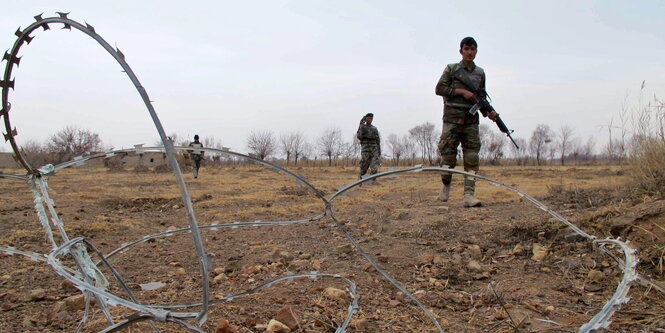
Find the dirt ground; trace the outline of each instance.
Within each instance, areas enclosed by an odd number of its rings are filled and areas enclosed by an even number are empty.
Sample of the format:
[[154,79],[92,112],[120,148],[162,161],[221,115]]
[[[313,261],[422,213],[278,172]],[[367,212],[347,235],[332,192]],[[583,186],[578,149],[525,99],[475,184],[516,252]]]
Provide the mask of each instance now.
[[[380,179],[377,184],[354,188],[331,203],[336,218],[369,256],[431,311],[446,332],[572,332],[592,318],[612,295],[623,274],[616,262],[551,216],[510,191],[478,181],[478,197],[483,200],[482,208],[462,208],[461,176],[455,176],[451,200],[445,203],[435,200],[440,183],[437,173],[421,172]],[[295,225],[207,229],[202,231],[206,252],[211,255],[214,271],[209,275],[213,300],[254,288],[265,281],[292,273],[320,272],[341,275],[356,283],[359,308],[347,332],[433,332],[436,326],[414,304],[386,280],[353,247],[330,217]],[[517,187],[538,199],[592,235],[628,239],[640,258],[639,273],[664,287],[663,258],[665,251],[665,204],[663,200],[629,193],[621,167],[580,166],[576,167],[486,167],[480,174]],[[70,238],[85,237],[105,254],[128,242],[162,231],[187,227],[187,220],[172,173],[109,172],[103,169],[67,169],[49,177],[49,190]],[[198,180],[185,173],[199,224],[262,221],[289,221],[313,217],[325,211],[322,201],[292,179],[259,166],[204,168]],[[247,296],[213,304],[203,329],[213,333],[221,320],[226,320],[240,332],[261,332],[278,311],[288,305],[300,320],[294,325],[294,332],[334,332],[344,319],[351,301],[350,296],[330,297],[325,288],[347,289],[348,285],[338,278],[317,278],[280,282]],[[78,293],[43,262],[33,262],[23,256],[0,254],[0,332],[74,331],[83,315],[83,309],[70,301]],[[189,304],[201,301],[200,273],[190,233],[181,233],[140,243],[109,259],[142,304]],[[49,253],[49,245],[36,215],[30,189],[23,181],[0,178],[0,245],[30,252]],[[613,316],[609,332],[665,332],[665,296],[656,290],[634,283],[629,294],[630,301]],[[291,168],[329,196],[342,186],[355,181],[357,168]],[[87,333],[101,330],[108,325],[97,307],[92,306],[91,320],[82,329]],[[122,307],[110,308],[117,321],[132,313]],[[180,325],[156,323],[165,332],[182,332]],[[112,293],[127,298],[118,285],[107,273]],[[148,324],[134,324],[127,332],[151,331]],[[157,290],[144,290],[140,285],[153,282],[166,284]],[[533,259],[538,249],[547,249],[542,260]],[[197,312],[197,306],[178,311]]]

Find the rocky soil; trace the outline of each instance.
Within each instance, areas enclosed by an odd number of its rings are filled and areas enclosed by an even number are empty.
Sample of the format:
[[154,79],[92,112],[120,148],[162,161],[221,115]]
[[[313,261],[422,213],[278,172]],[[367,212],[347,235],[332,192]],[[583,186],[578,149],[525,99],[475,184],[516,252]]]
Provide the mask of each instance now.
[[[302,278],[284,281],[230,301],[219,301],[225,296],[246,291],[287,274],[316,272],[341,275],[357,285],[359,311],[353,317],[347,332],[436,332],[436,327],[413,302],[378,273],[345,236],[347,232],[368,256],[431,311],[446,332],[572,332],[592,318],[612,295],[623,273],[611,256],[602,254],[596,246],[514,193],[479,184],[482,208],[463,209],[458,178],[450,202],[437,202],[438,174],[420,173],[379,179],[379,184],[355,188],[332,203],[337,223],[329,217],[296,225],[206,229],[202,231],[206,252],[212,256],[214,271],[210,272],[211,296],[215,300],[203,329],[209,332],[332,332],[343,322],[352,301],[346,281],[336,278]],[[85,237],[106,254],[126,242],[162,231],[186,227],[187,223],[178,192],[169,174],[93,171],[64,170],[50,178],[50,191],[70,238]],[[611,175],[593,168],[549,170],[551,183],[539,178],[532,168],[488,169],[484,174],[520,188],[540,186],[537,198],[590,234],[628,239],[640,258],[639,273],[664,286],[663,257],[665,250],[665,202],[656,198],[630,196],[613,187],[574,187],[559,181],[565,177],[596,179],[598,184]],[[255,167],[204,169],[199,179],[187,178],[199,225],[240,221],[286,221],[312,217],[324,211],[323,203],[304,188],[284,176]],[[0,254],[0,332],[74,331],[84,314],[85,299],[49,266],[20,256]],[[200,273],[190,234],[181,233],[140,243],[110,259],[137,298],[145,304],[194,304],[201,301]],[[0,179],[0,245],[43,254],[50,250],[35,213],[28,185],[16,180]],[[634,283],[629,294],[630,301],[614,315],[609,332],[665,332],[665,296],[655,289]],[[356,169],[293,169],[329,196],[341,186],[353,182]],[[86,332],[102,331],[108,324],[92,300],[90,321],[81,328]],[[182,332],[180,325],[156,323],[163,332]],[[132,313],[121,307],[112,307],[116,321]],[[107,271],[110,291],[126,297]],[[133,325],[131,331],[151,331],[145,323]],[[197,305],[179,311],[198,312]]]

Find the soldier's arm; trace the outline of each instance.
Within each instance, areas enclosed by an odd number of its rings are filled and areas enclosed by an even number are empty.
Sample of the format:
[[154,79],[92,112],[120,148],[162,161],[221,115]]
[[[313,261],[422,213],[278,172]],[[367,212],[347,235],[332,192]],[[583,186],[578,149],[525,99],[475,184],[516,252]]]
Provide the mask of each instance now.
[[452,79],[452,75],[450,66],[449,65],[444,69],[443,73],[438,82],[435,89],[435,93],[440,96],[447,97],[452,97],[454,94],[454,88],[451,87]]

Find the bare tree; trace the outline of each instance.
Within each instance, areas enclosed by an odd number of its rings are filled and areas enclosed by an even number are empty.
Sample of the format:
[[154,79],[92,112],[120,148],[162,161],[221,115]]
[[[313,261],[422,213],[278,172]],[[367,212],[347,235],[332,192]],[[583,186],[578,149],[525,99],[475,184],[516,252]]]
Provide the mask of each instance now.
[[341,130],[336,128],[330,128],[325,131],[318,139],[317,144],[319,150],[323,156],[327,156],[329,162],[329,166],[331,166],[333,157],[339,156],[341,152],[342,143],[342,139]]
[[562,124],[558,136],[558,146],[560,154],[561,161],[561,165],[565,164],[566,153],[569,153],[574,143],[573,133],[574,131],[573,127],[567,124]]
[[286,157],[286,165],[288,166],[291,157],[293,153],[293,144],[294,136],[293,132],[288,134],[281,134],[279,138],[279,147],[281,151]]
[[522,147],[518,149],[515,145],[509,145],[511,152],[516,164],[519,165],[523,165],[525,164],[528,157],[527,150],[526,152],[527,143],[525,139],[523,138],[517,138],[516,137],[515,142],[519,147]]
[[46,150],[53,155],[55,164],[70,160],[74,157],[97,152],[103,151],[104,147],[99,134],[95,133],[90,130],[84,129],[74,126],[68,126],[63,129],[50,136],[46,144]]
[[500,159],[503,158],[504,154],[503,149],[504,151],[505,143],[504,136],[494,131],[486,124],[481,124],[479,127],[479,133],[481,141],[481,148],[479,152],[479,157],[483,160],[490,164],[494,165],[498,165],[500,163]]
[[275,152],[277,144],[274,136],[271,131],[261,131],[259,132],[251,132],[248,138],[247,142],[247,146],[250,152],[258,157],[259,159],[264,160]]
[[37,166],[45,165],[49,160],[49,155],[46,149],[43,145],[38,142],[34,140],[29,140],[21,145],[20,149],[26,158],[28,162],[33,166]]
[[548,125],[544,124],[539,124],[534,131],[529,142],[529,149],[531,153],[535,155],[537,165],[541,165],[541,160],[543,156],[545,156],[547,150],[547,146],[552,140],[554,135],[552,131]]
[[414,141],[412,140],[411,139],[409,135],[404,134],[400,140],[404,150],[404,156],[405,156],[410,159],[411,164],[413,164],[416,158],[417,150]]
[[410,135],[415,141],[420,148],[421,151],[423,162],[428,161],[430,165],[432,164],[435,150],[435,145],[437,138],[435,130],[435,125],[427,121],[426,123],[416,126],[409,130]]
[[304,134],[300,132],[294,132],[293,135],[293,139],[291,143],[292,153],[294,157],[294,165],[298,165],[297,164],[299,157],[303,156],[304,152],[307,151],[309,145],[306,141]]
[[404,154],[404,148],[403,143],[398,136],[394,134],[390,134],[387,139],[387,144],[392,154],[395,165],[395,166],[399,166],[400,157]]

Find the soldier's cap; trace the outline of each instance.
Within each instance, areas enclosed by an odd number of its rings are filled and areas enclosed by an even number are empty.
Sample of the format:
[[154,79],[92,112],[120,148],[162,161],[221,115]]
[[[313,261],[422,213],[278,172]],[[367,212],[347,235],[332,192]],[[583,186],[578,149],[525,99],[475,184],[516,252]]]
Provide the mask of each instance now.
[[373,117],[374,116],[373,113],[367,113],[365,116],[365,118],[369,117]]

